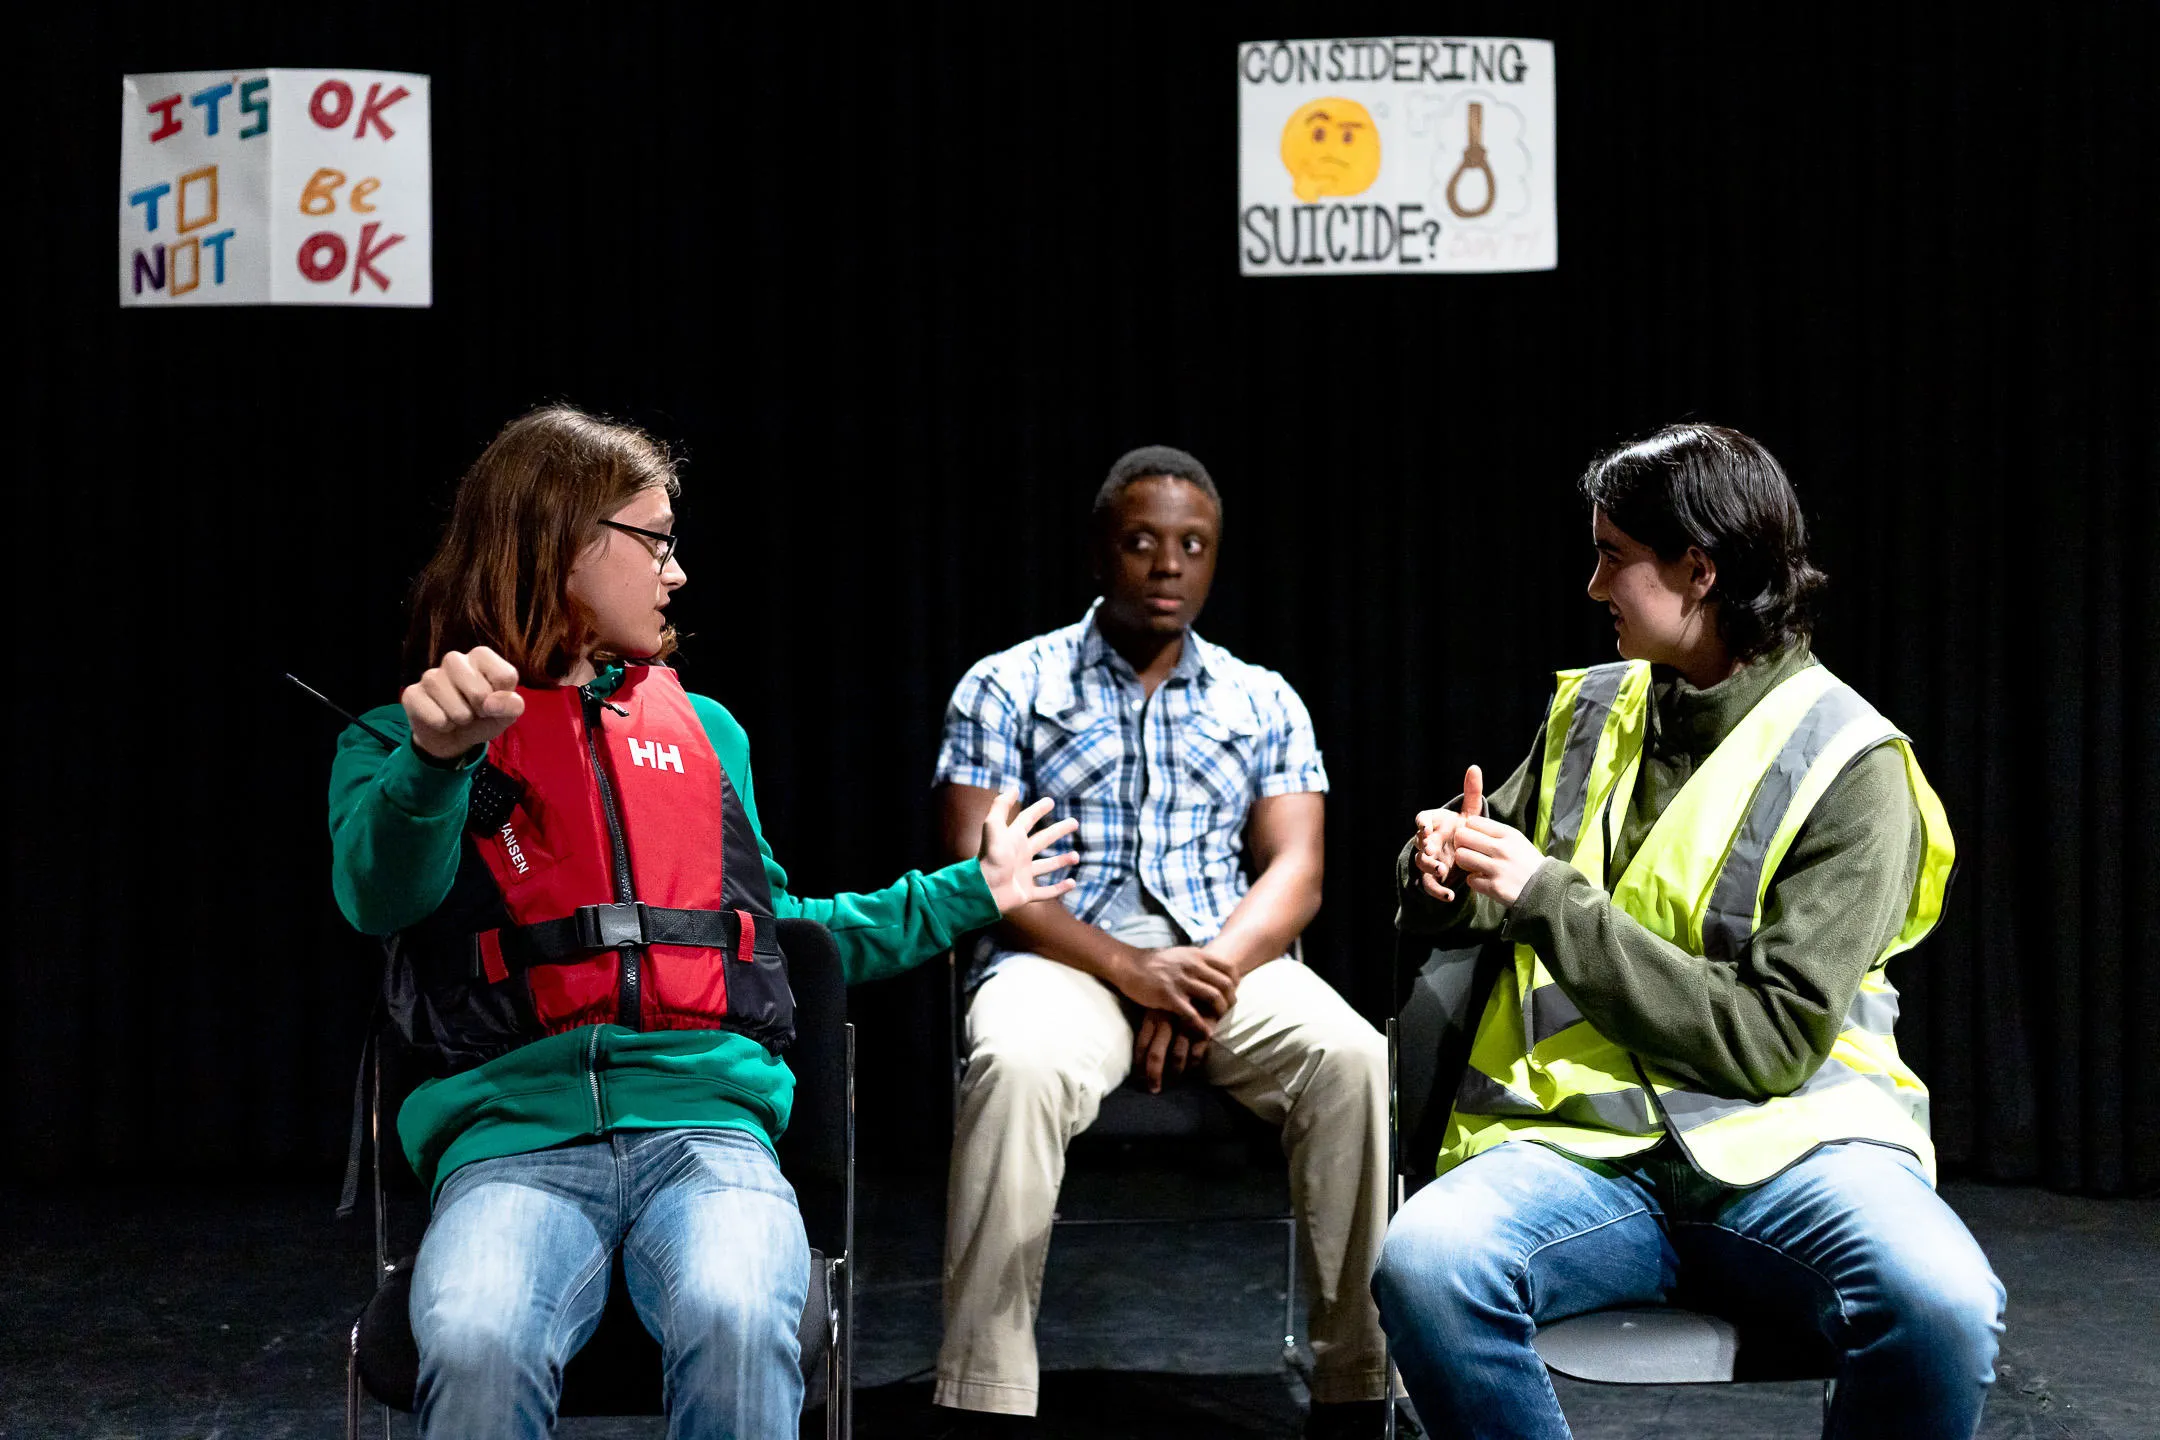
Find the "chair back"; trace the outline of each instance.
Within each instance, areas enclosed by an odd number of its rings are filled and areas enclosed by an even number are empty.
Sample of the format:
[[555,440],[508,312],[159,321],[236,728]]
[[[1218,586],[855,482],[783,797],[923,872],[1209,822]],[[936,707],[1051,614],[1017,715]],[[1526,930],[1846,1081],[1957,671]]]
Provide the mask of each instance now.
[[777,938],[787,961],[796,1008],[796,1038],[785,1058],[796,1079],[792,1115],[778,1146],[782,1168],[797,1192],[811,1247],[832,1256],[846,1253],[844,1198],[847,1189],[852,1119],[848,1089],[847,990],[838,947],[828,929],[814,920],[791,918],[778,921]]
[[1397,935],[1395,957],[1395,1104],[1398,1134],[1396,1166],[1411,1192],[1432,1178],[1455,1094],[1468,1061],[1472,1041],[1495,980],[1508,959],[1508,946],[1445,947],[1422,937]]

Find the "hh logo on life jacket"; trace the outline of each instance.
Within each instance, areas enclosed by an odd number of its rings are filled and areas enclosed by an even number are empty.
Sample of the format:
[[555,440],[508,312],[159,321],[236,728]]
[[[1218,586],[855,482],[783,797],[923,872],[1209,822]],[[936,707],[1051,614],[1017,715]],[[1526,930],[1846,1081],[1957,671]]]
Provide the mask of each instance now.
[[627,742],[634,767],[650,766],[659,770],[671,769],[678,773],[684,773],[678,746],[630,738]]

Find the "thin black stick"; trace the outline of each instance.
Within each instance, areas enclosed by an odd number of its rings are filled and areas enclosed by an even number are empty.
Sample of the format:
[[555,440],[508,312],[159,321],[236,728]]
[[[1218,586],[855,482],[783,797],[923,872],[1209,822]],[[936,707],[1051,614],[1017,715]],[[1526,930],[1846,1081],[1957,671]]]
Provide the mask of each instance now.
[[304,692],[353,725],[365,731],[390,750],[398,749],[399,742],[341,707],[317,690],[288,672],[283,677]]

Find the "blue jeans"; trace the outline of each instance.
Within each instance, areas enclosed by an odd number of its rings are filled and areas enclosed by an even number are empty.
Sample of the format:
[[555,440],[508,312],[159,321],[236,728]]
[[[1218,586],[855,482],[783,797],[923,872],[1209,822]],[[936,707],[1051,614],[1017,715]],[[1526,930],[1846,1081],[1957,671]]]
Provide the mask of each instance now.
[[1827,1436],[1970,1439],[1977,1427],[1993,1373],[2005,1294],[1974,1239],[1905,1151],[1868,1143],[1828,1145],[1759,1187],[1734,1190],[1700,1176],[1668,1145],[1616,1162],[1577,1161],[1539,1144],[1513,1141],[1470,1159],[1418,1192],[1392,1222],[1372,1289],[1418,1415],[1437,1436],[1565,1437],[1570,1434],[1549,1378],[1531,1343],[1537,1324],[1600,1308],[1664,1302],[1681,1285],[1682,1298],[1734,1317],[1815,1329],[1840,1353]]
[[607,1300],[612,1254],[621,1245],[628,1288],[641,1319],[661,1344],[671,1440],[793,1440],[802,1400],[797,1329],[809,1285],[809,1251],[794,1192],[765,1147],[748,1134],[720,1128],[639,1131],[463,1166],[442,1186],[416,1262],[410,1311],[419,1357],[418,1411],[422,1436],[461,1440],[537,1440],[554,1428],[563,1367],[595,1330]]

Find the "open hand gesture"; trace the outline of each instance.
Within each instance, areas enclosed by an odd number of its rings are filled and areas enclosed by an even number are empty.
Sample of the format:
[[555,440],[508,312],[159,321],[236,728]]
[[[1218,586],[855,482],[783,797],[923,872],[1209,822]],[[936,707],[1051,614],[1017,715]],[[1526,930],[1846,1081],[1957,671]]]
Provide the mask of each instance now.
[[1445,883],[1456,867],[1458,835],[1465,822],[1483,814],[1482,769],[1473,764],[1465,772],[1461,812],[1443,808],[1423,811],[1417,815],[1417,849],[1414,860],[1423,890],[1434,899],[1453,903],[1457,893]]
[[466,652],[448,652],[399,698],[409,720],[415,747],[440,760],[454,761],[506,731],[522,715],[526,703],[516,692],[519,677],[516,668],[488,647],[480,646]]
[[1014,816],[1015,795],[1000,791],[984,820],[978,862],[984,877],[1003,915],[1033,902],[1058,898],[1074,888],[1076,881],[1068,877],[1050,884],[1040,883],[1041,878],[1078,863],[1077,851],[1040,859],[1041,851],[1078,830],[1078,820],[1069,818],[1031,834],[1031,827],[1051,810],[1054,800],[1041,798]]

